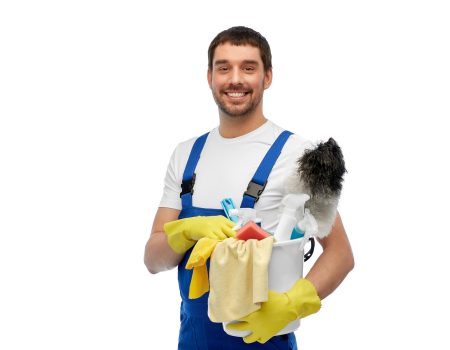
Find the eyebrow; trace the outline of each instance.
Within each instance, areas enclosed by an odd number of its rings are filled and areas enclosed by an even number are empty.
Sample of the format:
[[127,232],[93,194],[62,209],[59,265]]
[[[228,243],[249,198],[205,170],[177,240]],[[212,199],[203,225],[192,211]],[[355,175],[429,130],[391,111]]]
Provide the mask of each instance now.
[[[241,63],[246,64],[250,64],[258,66],[257,65],[259,64],[258,61],[254,60],[245,60]],[[229,62],[230,61],[223,59],[225,60],[218,60],[214,62],[214,65],[228,64]]]

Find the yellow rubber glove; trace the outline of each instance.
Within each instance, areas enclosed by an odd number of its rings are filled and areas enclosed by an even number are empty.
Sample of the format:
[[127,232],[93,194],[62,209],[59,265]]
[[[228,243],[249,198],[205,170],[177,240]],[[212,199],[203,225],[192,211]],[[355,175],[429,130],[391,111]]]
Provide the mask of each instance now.
[[321,306],[321,302],[316,290],[312,283],[306,279],[302,278],[296,282],[294,286],[288,291],[284,293],[269,291],[269,298],[267,302],[262,303],[260,309],[240,319],[238,323],[230,324],[226,327],[231,330],[246,331],[253,332],[243,339],[245,343],[252,343],[256,341],[262,344],[266,342],[280,331],[291,322],[317,312]]
[[169,222],[164,225],[164,230],[168,238],[168,243],[172,250],[180,254],[184,253],[194,245],[200,238],[207,237],[213,239],[222,240],[228,237],[235,237],[235,233],[232,229],[235,223],[220,215],[216,216],[200,216],[181,219]]
[[193,269],[193,272],[190,285],[189,292],[189,299],[195,299],[200,297],[204,294],[209,291],[209,280],[207,268],[206,263],[208,259],[211,255],[215,247],[218,242],[218,240],[205,237],[199,240],[196,244],[188,260],[186,265],[186,269]]

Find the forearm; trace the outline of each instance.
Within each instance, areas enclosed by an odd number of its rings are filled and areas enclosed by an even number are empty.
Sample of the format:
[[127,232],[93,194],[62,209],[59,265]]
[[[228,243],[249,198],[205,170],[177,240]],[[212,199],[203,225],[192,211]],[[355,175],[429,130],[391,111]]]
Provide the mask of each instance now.
[[153,274],[171,269],[178,265],[183,258],[184,254],[178,254],[173,251],[170,247],[167,242],[167,235],[163,232],[154,232],[150,237],[146,245],[145,249],[144,262],[149,272]]
[[320,299],[324,299],[336,289],[354,267],[354,260],[352,250],[340,216],[338,213],[330,235],[319,241],[323,248],[323,252],[308,273],[306,278],[311,281],[316,288]]
[[348,254],[341,254],[337,251],[327,251],[325,250],[315,263],[305,278],[312,282],[316,289],[321,300],[322,300],[332,293],[340,284],[345,278],[349,272],[353,269],[354,265],[353,256]]

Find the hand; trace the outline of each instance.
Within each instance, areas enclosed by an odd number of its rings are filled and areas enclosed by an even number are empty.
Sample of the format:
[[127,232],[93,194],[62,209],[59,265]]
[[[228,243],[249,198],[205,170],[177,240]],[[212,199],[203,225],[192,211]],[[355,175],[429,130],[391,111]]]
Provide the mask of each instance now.
[[243,339],[245,343],[252,343],[256,341],[262,344],[266,342],[294,320],[305,317],[318,311],[321,307],[321,303],[315,288],[310,281],[302,278],[287,292],[281,293],[269,291],[269,298],[267,302],[262,303],[260,309],[240,319],[241,322],[227,325],[227,328],[231,330],[246,331],[253,332]]
[[182,219],[169,222],[164,225],[164,230],[168,238],[168,243],[172,250],[180,254],[184,253],[194,245],[199,240],[204,237],[219,240],[223,240],[229,237],[235,237],[235,233],[232,229],[235,225],[235,223],[220,215],[216,216],[200,216]]

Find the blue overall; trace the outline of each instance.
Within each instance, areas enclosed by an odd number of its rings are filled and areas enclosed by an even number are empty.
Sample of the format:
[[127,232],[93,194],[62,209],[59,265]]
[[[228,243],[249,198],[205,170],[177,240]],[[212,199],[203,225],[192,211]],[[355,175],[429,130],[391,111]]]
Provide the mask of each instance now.
[[[231,336],[224,332],[222,323],[214,323],[210,321],[207,315],[208,304],[207,304],[209,292],[197,299],[188,299],[189,289],[193,270],[184,269],[192,251],[192,247],[186,253],[178,268],[178,281],[182,300],[180,314],[180,329],[178,350],[241,350],[261,349],[270,350],[298,350],[294,333],[274,337],[264,344],[256,343],[246,344],[241,337]],[[192,205],[193,186],[195,181],[195,169],[208,135],[208,133],[197,139],[193,146],[185,168],[183,176],[182,191],[180,195],[182,202],[182,209],[178,218],[184,218],[196,216],[226,215],[222,209],[199,208]],[[286,141],[292,133],[284,131],[273,144],[262,161],[243,196],[241,208],[253,208],[264,188],[268,177]],[[209,259],[207,265],[209,271]]]

